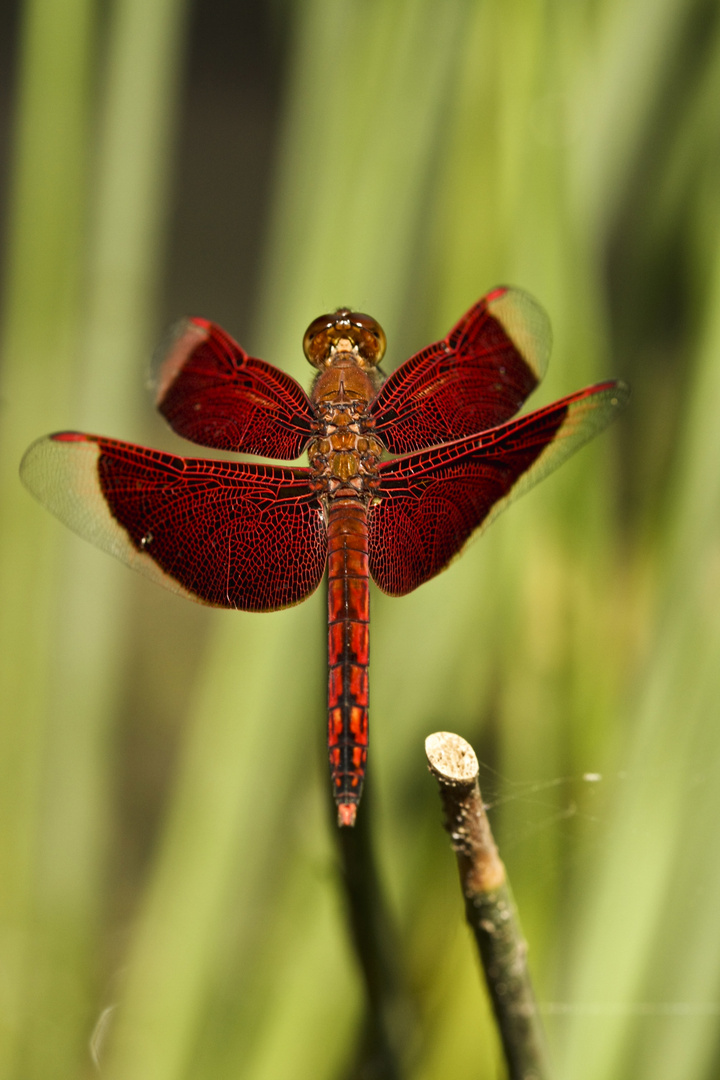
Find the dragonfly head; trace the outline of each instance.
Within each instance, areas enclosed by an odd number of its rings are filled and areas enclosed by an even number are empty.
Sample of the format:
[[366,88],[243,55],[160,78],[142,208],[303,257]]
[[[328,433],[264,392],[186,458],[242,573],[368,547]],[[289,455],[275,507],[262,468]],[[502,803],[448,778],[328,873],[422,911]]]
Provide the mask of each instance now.
[[385,352],[386,340],[384,332],[377,321],[369,316],[342,307],[333,313],[318,317],[309,326],[304,336],[303,343],[304,352],[309,362],[319,369],[328,367],[338,352],[352,352],[364,369],[372,369],[379,364]]

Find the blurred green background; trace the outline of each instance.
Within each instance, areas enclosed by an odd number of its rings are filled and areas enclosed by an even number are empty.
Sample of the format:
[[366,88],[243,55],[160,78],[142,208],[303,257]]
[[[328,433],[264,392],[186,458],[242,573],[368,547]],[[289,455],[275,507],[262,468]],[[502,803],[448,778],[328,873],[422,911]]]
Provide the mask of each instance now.
[[0,561],[0,1076],[20,1080],[95,1076],[90,1043],[110,1080],[329,1079],[349,1075],[363,992],[346,931],[329,815],[324,737],[325,632],[322,593],[289,612],[260,616],[205,610],[153,586],[67,532],[21,489],[16,468],[28,443],[53,429],[77,428],[188,452],[153,414],[144,383],[149,355],[167,323],[185,312],[215,318],[248,348],[310,384],[300,338],[311,318],[344,303],[374,314],[389,335],[388,369],[445,331],[478,296],[502,282],[530,290],[549,312],[556,337],[550,371],[533,407],[612,374],[633,384],[631,407],[618,424],[510,510],[443,575],[402,600],[372,594],[372,741],[367,803],[424,1033],[412,1078],[495,1078],[503,1070],[422,745],[431,730],[453,729],[472,741],[483,763],[481,779],[530,945],[530,961],[560,1080],[712,1080],[720,1067],[720,5],[706,0],[270,0],[264,4],[224,0],[27,0],[0,11],[2,222]]

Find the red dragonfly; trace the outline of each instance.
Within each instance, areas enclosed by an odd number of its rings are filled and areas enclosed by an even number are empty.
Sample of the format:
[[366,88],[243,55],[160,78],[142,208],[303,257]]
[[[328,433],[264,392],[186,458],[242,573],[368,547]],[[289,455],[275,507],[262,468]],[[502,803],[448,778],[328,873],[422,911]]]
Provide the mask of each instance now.
[[304,355],[318,370],[310,396],[287,374],[245,353],[222,329],[207,320],[192,317],[180,323],[158,362],[154,380],[157,407],[178,435],[215,449],[292,461],[308,451],[310,467],[280,468],[262,464],[181,457],[100,436],[64,431],[39,440],[25,453],[20,472],[29,491],[72,529],[171,590],[206,604],[249,611],[272,611],[297,603],[315,591],[328,567],[328,746],[339,825],[354,825],[364,779],[368,740],[369,576],[388,595],[406,595],[446,567],[473,533],[615,419],[629,394],[623,383],[606,380],[532,413],[510,420],[545,374],[552,338],[546,314],[523,291],[499,287],[477,302],[443,339],[415,354],[385,380],[378,366],[385,350],[385,335],[374,318],[343,308],[314,320],[304,336]]

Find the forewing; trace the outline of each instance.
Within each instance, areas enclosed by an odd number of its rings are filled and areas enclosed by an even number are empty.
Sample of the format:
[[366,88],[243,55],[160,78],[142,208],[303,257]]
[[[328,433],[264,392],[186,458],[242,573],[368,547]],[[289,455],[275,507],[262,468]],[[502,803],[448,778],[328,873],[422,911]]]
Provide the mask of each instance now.
[[551,335],[549,320],[540,306],[524,291],[508,288],[499,288],[488,294],[467,312],[446,338],[431,345],[405,362],[385,383],[370,408],[376,432],[391,453],[401,454],[423,449],[496,427],[514,415],[545,374],[550,353]]
[[394,595],[406,594],[441,571],[461,549],[474,530],[488,525],[509,503],[548,474],[615,418],[627,401],[628,391],[624,384],[611,382],[589,387],[547,407],[487,432],[380,465],[378,500],[369,510],[369,567],[373,578],[384,592]]
[[21,478],[34,496],[74,531],[171,590],[207,604],[250,611],[274,610],[300,601],[317,587],[324,571],[327,544],[325,524],[317,497],[308,489],[309,469],[279,469],[259,465],[201,459],[187,459],[118,441],[66,431],[37,441],[28,449],[21,465]]
[[303,452],[313,431],[314,415],[310,401],[301,386],[287,374],[260,360],[249,357],[233,339],[214,323],[198,318],[184,319],[174,327],[166,345],[159,350],[154,362],[153,379],[158,409],[178,434],[198,444],[224,450],[249,453],[287,460],[295,459]]

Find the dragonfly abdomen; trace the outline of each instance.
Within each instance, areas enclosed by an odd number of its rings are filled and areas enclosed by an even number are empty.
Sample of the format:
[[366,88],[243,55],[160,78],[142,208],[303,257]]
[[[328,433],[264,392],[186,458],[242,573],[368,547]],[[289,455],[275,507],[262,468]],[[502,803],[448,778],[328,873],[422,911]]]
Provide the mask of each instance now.
[[347,498],[330,502],[328,514],[328,651],[329,674],[328,695],[328,746],[333,788],[340,825],[354,825],[364,781],[368,739],[369,592],[368,583],[368,536],[366,508],[361,500]]

